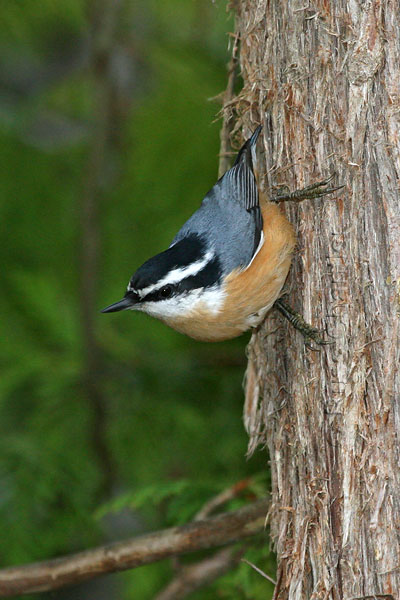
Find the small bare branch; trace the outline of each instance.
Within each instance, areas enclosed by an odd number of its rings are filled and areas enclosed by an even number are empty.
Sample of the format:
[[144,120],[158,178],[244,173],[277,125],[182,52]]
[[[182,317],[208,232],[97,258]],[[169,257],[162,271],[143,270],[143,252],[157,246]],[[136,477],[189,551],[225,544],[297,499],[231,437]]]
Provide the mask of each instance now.
[[204,505],[200,510],[195,516],[194,520],[199,521],[209,517],[209,515],[216,511],[216,509],[232,499],[237,497],[244,489],[248,488],[252,481],[250,477],[237,482],[228,488],[227,488],[208,501]]
[[245,549],[226,548],[216,553],[211,557],[189,566],[183,568],[179,574],[156,596],[154,600],[181,600],[200,588],[210,584],[216,579],[226,573],[238,564]]
[[193,522],[183,526],[171,528],[103,546],[55,559],[0,570],[0,597],[9,597],[29,593],[54,590],[70,584],[76,584],[103,574],[125,570],[151,563],[172,556],[225,545],[256,534],[263,530],[267,503],[264,499],[235,511],[228,512],[206,520]]
[[263,577],[273,584],[277,586],[277,582],[263,571],[258,567],[254,564],[246,559],[243,558],[242,561],[243,562],[247,564],[251,567],[258,573]]

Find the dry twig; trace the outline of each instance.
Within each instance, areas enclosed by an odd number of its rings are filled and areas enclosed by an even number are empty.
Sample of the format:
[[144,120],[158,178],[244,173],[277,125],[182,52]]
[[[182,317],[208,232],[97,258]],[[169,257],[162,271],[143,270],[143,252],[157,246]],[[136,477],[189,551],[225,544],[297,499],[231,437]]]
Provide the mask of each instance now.
[[199,521],[205,519],[217,509],[227,502],[238,496],[244,489],[248,488],[252,481],[251,477],[239,481],[222,491],[207,502],[203,506],[194,517],[194,521]]
[[182,568],[181,572],[156,596],[154,600],[180,600],[200,588],[210,584],[219,577],[226,573],[238,564],[245,549],[226,548],[216,553],[212,556],[193,565]]
[[228,512],[206,520],[193,522],[183,526],[171,528],[59,558],[0,570],[0,597],[9,597],[21,594],[54,590],[70,584],[76,584],[103,574],[125,570],[158,561],[171,556],[225,545],[256,534],[263,530],[267,504],[265,500],[260,500],[236,511]]
[[276,585],[277,585],[277,583],[273,578],[268,575],[262,570],[254,564],[246,559],[242,558],[241,560],[247,564],[251,567],[258,573],[263,577],[273,584]]

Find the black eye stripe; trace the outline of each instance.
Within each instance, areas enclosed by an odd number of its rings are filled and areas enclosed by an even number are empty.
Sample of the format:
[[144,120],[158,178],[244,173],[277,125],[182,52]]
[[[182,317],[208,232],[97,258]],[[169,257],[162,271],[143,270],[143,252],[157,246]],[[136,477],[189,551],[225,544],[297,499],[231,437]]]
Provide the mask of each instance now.
[[178,283],[179,291],[187,291],[194,289],[210,287],[221,280],[222,272],[220,262],[216,256],[213,259],[209,261],[203,269],[195,275],[189,276]]
[[142,265],[131,278],[130,284],[132,289],[139,290],[155,284],[162,279],[174,268],[184,268],[205,257],[206,246],[203,240],[198,236],[193,234],[185,237],[163,252],[151,258]]
[[132,300],[138,301],[139,299],[139,294],[133,290],[128,290],[130,291],[126,292],[125,297],[129,297],[133,299]]
[[141,300],[142,302],[153,301],[158,301],[167,299],[171,297],[176,293],[177,289],[177,285],[166,285],[159,289],[151,292],[144,296]]
[[[219,282],[222,276],[222,272],[218,258],[214,257],[200,272],[195,275],[187,277],[177,283],[164,285],[160,289],[152,291],[141,299],[142,302],[151,301],[158,301],[182,294],[197,289],[210,287]],[[167,289],[168,289],[167,295],[164,295]]]
[[159,290],[159,294],[161,298],[165,299],[170,297],[172,294],[173,290],[173,286],[171,285],[165,285]]

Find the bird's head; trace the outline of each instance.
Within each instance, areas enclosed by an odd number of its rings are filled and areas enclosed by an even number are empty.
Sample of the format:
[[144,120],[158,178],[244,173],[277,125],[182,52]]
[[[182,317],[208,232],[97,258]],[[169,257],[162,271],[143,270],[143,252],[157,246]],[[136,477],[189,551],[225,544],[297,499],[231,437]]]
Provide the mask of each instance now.
[[191,311],[198,301],[205,300],[210,307],[216,309],[220,304],[223,296],[220,286],[222,274],[219,260],[214,251],[208,247],[202,238],[196,235],[190,235],[181,239],[165,251],[147,260],[134,274],[130,280],[123,299],[103,309],[103,313],[114,312],[125,310],[140,310],[160,319],[172,319],[182,316]]

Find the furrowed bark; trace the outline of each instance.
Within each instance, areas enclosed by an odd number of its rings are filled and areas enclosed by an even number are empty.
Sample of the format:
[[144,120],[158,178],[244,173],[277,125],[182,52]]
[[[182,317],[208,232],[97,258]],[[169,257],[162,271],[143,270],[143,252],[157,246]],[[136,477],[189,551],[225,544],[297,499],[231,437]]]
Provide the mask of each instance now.
[[318,352],[307,351],[300,335],[273,312],[250,342],[245,422],[250,433],[250,451],[260,444],[268,444],[272,473],[271,531],[279,558],[275,599],[312,599],[398,598],[400,593],[400,383],[398,373],[400,361],[399,326],[400,288],[400,204],[399,200],[400,152],[400,14],[398,1],[317,1],[310,5],[300,1],[239,0],[235,5],[241,42],[240,63],[245,86],[235,102],[247,131],[260,122],[264,125],[264,182],[267,190],[282,183],[295,190],[337,172],[334,183],[347,186],[331,197],[286,204],[287,213],[297,229],[298,249],[288,282],[288,301],[312,324],[325,330],[334,343]]

